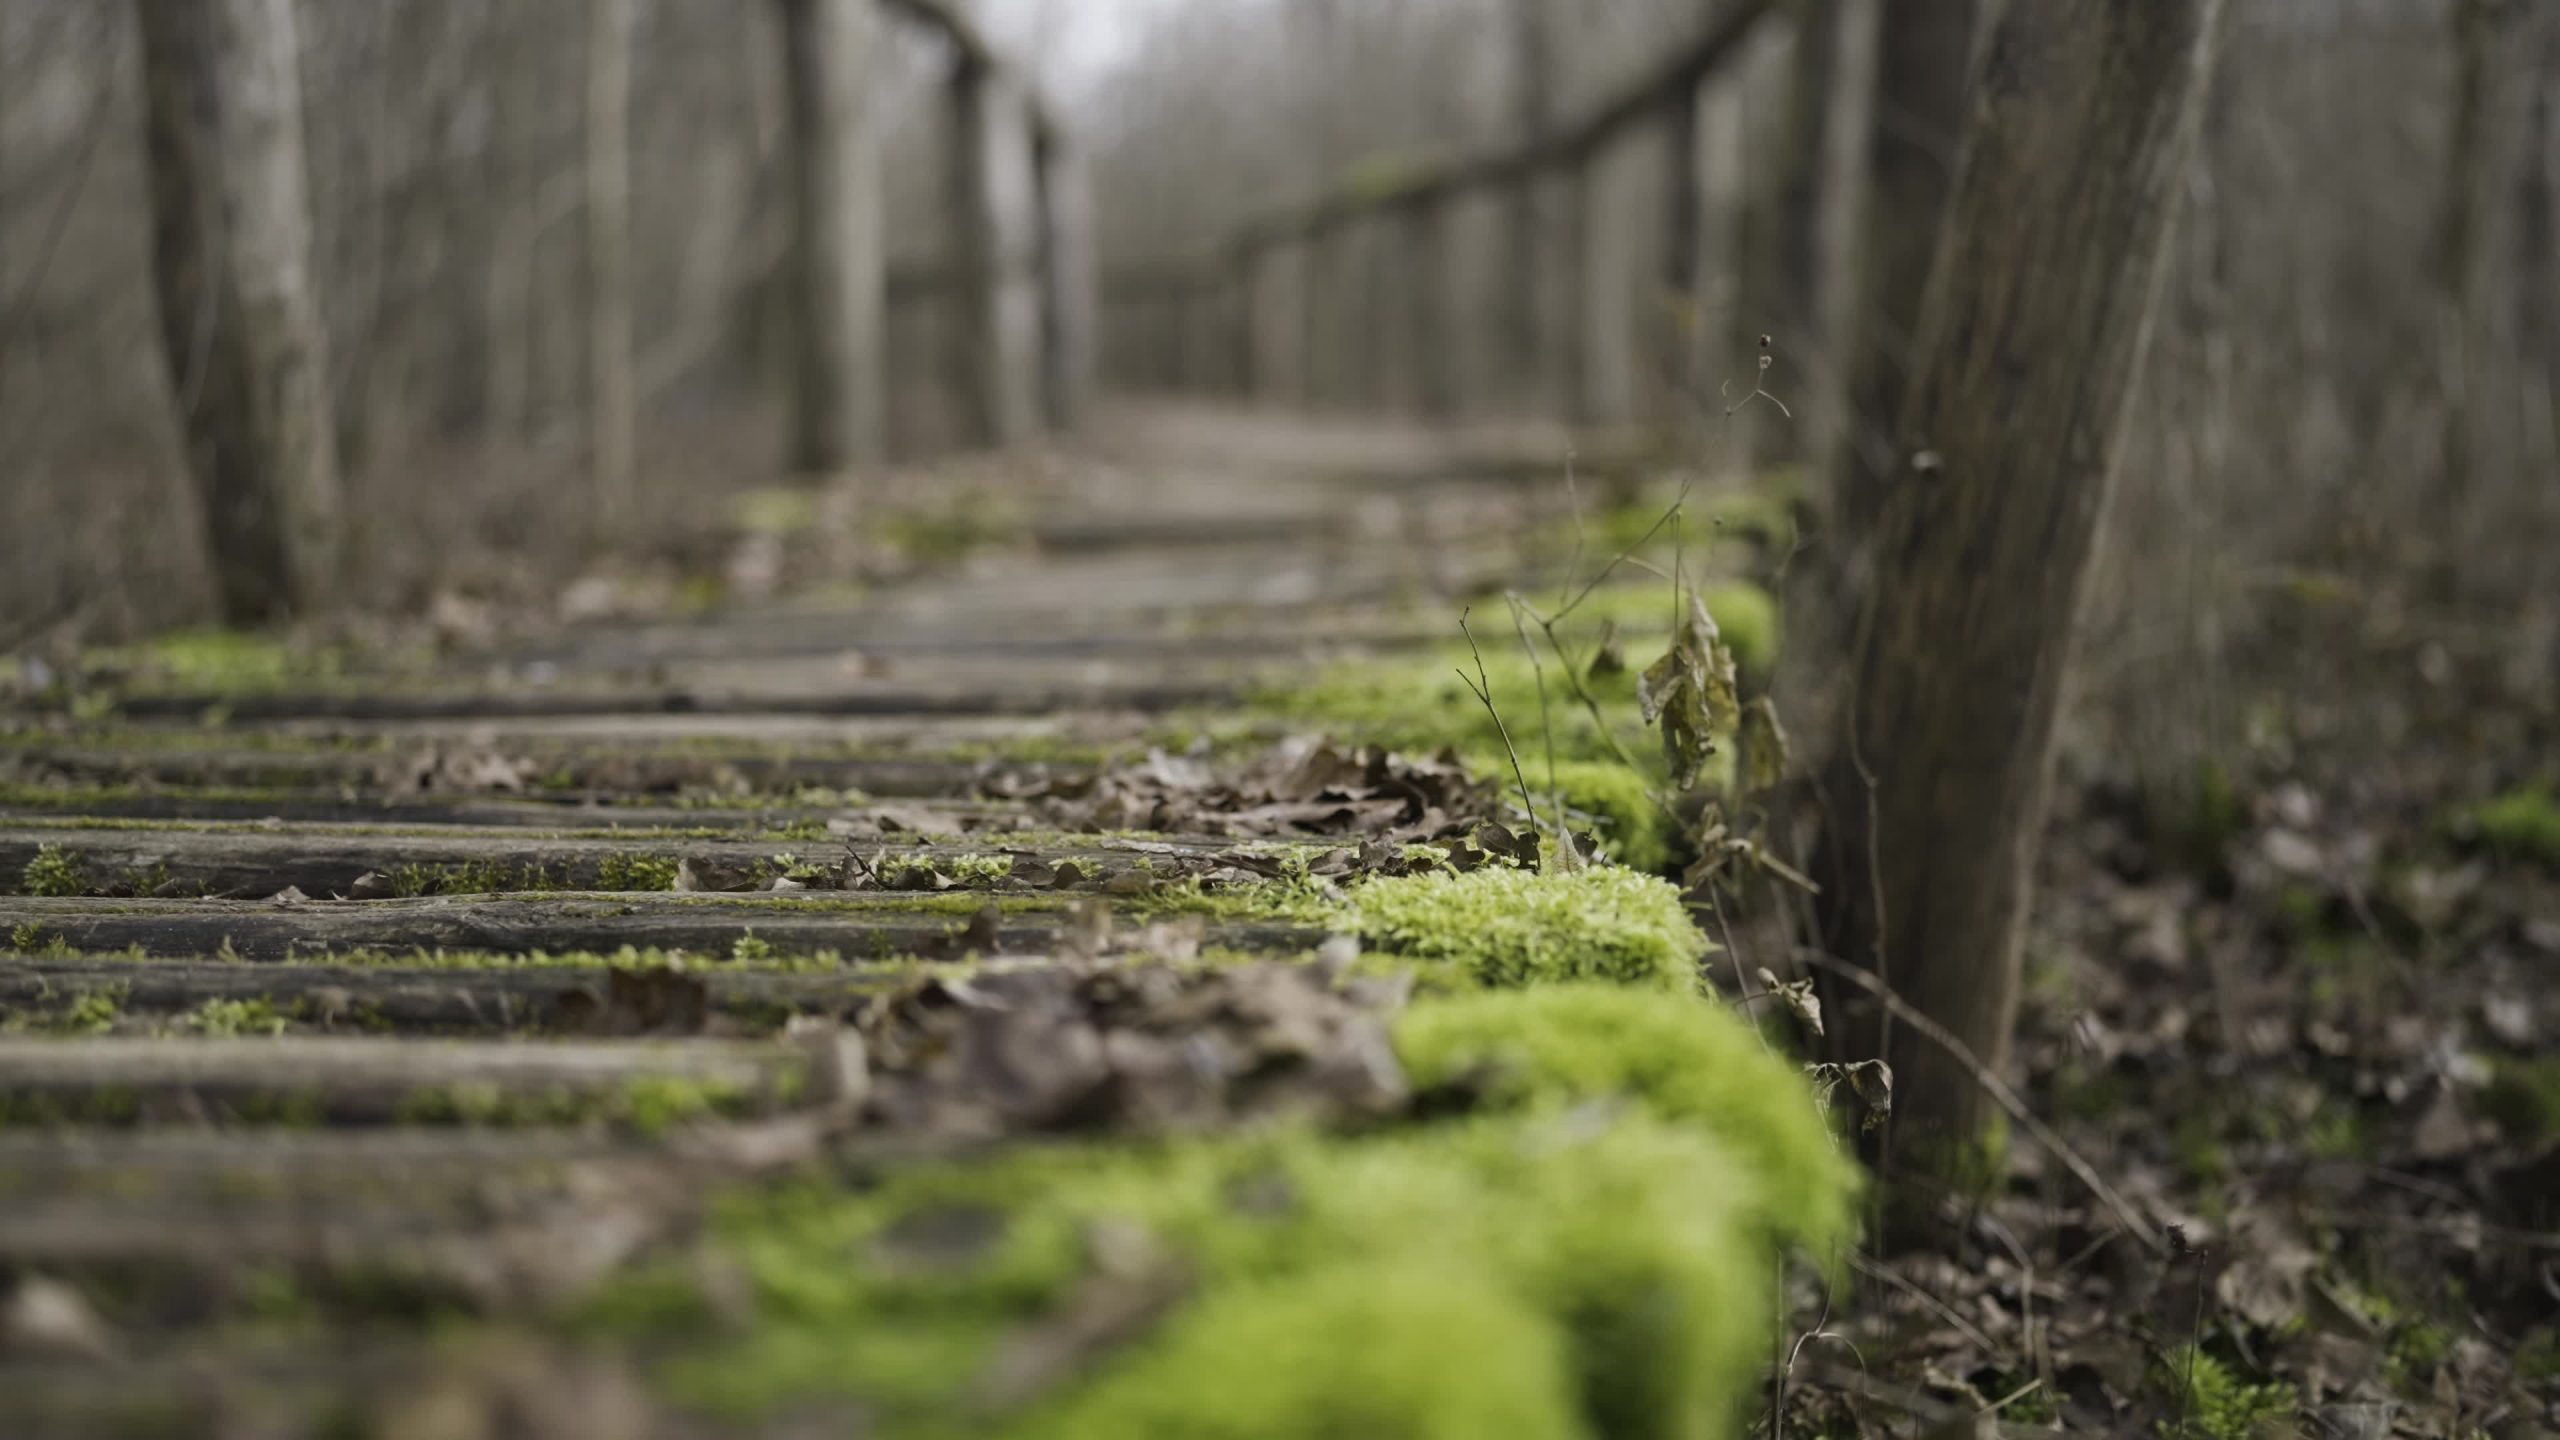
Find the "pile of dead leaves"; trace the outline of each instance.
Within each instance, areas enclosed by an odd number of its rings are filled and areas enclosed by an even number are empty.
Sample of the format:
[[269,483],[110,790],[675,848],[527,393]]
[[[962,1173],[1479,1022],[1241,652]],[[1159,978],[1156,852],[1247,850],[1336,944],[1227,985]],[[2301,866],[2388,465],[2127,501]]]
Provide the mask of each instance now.
[[[868,1119],[898,1133],[949,1139],[989,1138],[1025,1132],[1103,1129],[1150,1133],[1207,1131],[1282,1113],[1346,1119],[1391,1113],[1405,1102],[1405,1086],[1387,1037],[1385,1018],[1402,1001],[1402,987],[1384,980],[1345,980],[1340,956],[1321,964],[1267,963],[1206,970],[1168,963],[1077,962],[932,980],[875,1004],[858,1021],[873,1064]],[[1134,943],[1177,956],[1198,946],[1197,926],[1170,926],[1140,934]]]
[[1392,842],[1429,841],[1464,835],[1495,809],[1492,792],[1449,753],[1419,760],[1373,747],[1347,747],[1306,737],[1284,742],[1244,768],[1222,774],[1206,760],[1152,751],[1142,760],[1072,777],[992,776],[987,787],[994,798],[1030,800],[1050,825],[1075,831],[1173,830],[1240,837],[1361,836]]

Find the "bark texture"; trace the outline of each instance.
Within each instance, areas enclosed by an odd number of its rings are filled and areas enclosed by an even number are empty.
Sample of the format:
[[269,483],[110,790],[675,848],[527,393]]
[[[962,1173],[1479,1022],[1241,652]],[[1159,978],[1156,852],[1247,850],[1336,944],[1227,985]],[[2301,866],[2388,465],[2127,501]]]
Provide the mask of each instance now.
[[[2058,712],[2091,557],[2107,510],[2174,215],[2216,46],[2221,0],[2043,0],[2008,7],[1988,33],[1962,168],[1923,317],[1915,384],[1898,448],[1914,459],[1893,478],[1878,520],[1875,597],[1852,656],[1848,744],[1825,758],[1826,833],[1814,856],[1827,950],[1883,970],[1886,981],[1996,1070],[2007,1062],[2032,866],[2046,812]],[[1979,1155],[1996,1116],[1973,1073],[1911,1027],[1882,1027],[1843,1004],[1845,1043],[1873,1055],[1879,1040],[1898,1077],[1890,1157],[1946,1178]]]
[[1980,0],[1864,0],[1850,0],[1842,16],[1842,79],[1863,78],[1865,92],[1840,101],[1845,191],[1854,201],[1831,258],[1842,278],[1831,325],[1838,373],[1814,419],[1829,442],[1817,455],[1828,480],[1811,543],[1791,567],[1785,656],[1776,685],[1780,704],[1797,734],[1836,735],[1842,699],[1835,660],[1851,643],[1868,594],[1875,531],[1888,480],[1899,466],[1894,439],[1910,371],[1919,307],[1939,246],[1965,115],[1966,92]]
[[886,449],[885,320],[886,270],[882,219],[883,169],[872,73],[879,23],[872,0],[781,0],[792,218],[791,307],[794,326],[792,455],[795,469],[819,476],[881,459]]
[[192,486],[203,516],[222,615],[235,625],[267,622],[326,602],[338,577],[339,469],[330,411],[326,346],[314,296],[296,24],[291,0],[136,0],[142,46],[155,280],[164,346]]

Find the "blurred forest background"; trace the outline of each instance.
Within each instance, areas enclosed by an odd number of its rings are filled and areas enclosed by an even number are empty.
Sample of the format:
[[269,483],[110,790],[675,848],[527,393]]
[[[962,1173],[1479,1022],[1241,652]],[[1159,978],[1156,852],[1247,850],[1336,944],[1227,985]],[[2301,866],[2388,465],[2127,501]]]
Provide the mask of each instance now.
[[[1267,725],[1331,724],[1371,778],[1426,755],[1540,839],[1526,751],[1545,749],[1560,877],[1580,873],[1570,815],[1656,841],[1642,863],[1716,925],[1711,982],[1823,1039],[1880,1152],[1906,1146],[1954,1243],[1856,1262],[1919,1318],[1897,1343],[1975,1421],[2032,1392],[2166,1392],[2159,1433],[2186,1433],[2234,1364],[2403,1416],[2321,1433],[2538,1434],[2511,1384],[2560,1385],[2560,1071],[2549,1038],[2560,907],[2560,0],[1592,0],[227,0],[228,31],[177,1],[0,0],[0,653],[51,713],[20,739],[30,807],[181,807],[190,796],[67,789],[283,722],[587,720],[594,770],[495,755],[507,805],[582,804],[636,786],[632,736],[796,718],[828,745],[884,720],[896,751],[823,762],[940,765],[926,793],[1113,837],[1173,813],[1093,801],[1131,782],[1195,795]],[[345,579],[296,596],[208,560],[205,415],[318,354],[342,519],[320,525]],[[185,320],[162,313],[184,224],[306,176],[317,343],[191,394]],[[922,493],[957,532],[1028,496],[1048,508],[910,609],[794,613],[736,577],[758,504],[832,547]],[[1589,527],[1677,589],[1711,548],[1762,632],[1624,586],[1576,654],[1500,575],[1438,566],[1439,548],[1535,518],[1577,607]],[[393,636],[379,693],[113,694],[120,641],[283,616],[274,681],[333,680],[337,641]],[[187,80],[289,77],[303,156],[186,186]],[[1566,794],[1533,622],[1576,689],[1605,677],[1665,743],[1661,785],[1587,703],[1602,798]],[[668,577],[629,635],[594,626],[511,669],[494,642],[607,614],[573,594],[637,572]],[[1374,621],[1383,660],[1269,691],[1201,689],[1228,661],[1325,660]],[[1385,435],[1439,466],[1404,513],[1387,464],[1335,463],[1329,443]],[[800,601],[880,601],[847,546],[799,566]],[[476,697],[399,659],[451,613]],[[30,900],[101,901],[52,841],[30,841]],[[886,813],[800,815],[794,841],[935,833]],[[299,436],[262,435],[233,482],[288,497]],[[1521,644],[1503,714],[1477,644],[1505,598]],[[686,805],[765,803],[739,771],[649,782]],[[347,757],[297,730],[274,765],[335,786]],[[1286,495],[1240,451],[1261,440],[1329,487]],[[1656,519],[1698,480],[1725,547]],[[2146,1336],[2186,1344],[2175,1384],[2120,1331],[2147,1306]],[[1880,1333],[1804,1293],[1803,1339]],[[77,753],[78,730],[142,717],[132,751]],[[1102,639],[1137,615],[1162,624],[1125,673]],[[376,787],[415,801],[452,767],[434,753]],[[1361,832],[1360,863],[1414,864],[1404,833]],[[1669,656],[1619,625],[1673,608]],[[1062,813],[1047,764],[1100,776]],[[1344,583],[1359,546],[1403,589]],[[592,693],[550,686],[589,641]],[[1794,1355],[1776,1367],[1771,1433],[1786,1421]],[[1865,1356],[1825,1382],[1870,1401]],[[2108,1209],[2151,1253],[2107,1252]]]
[[[2221,681],[2284,654],[2283,617],[2327,603],[2498,667],[2547,696],[2560,622],[2548,569],[2560,535],[2560,341],[2553,262],[2560,22],[2548,6],[2477,0],[2265,0],[2235,15],[2138,401],[2126,486],[2094,612],[2087,680],[2127,747],[2183,761],[2234,739],[2248,719]],[[580,564],[592,509],[580,487],[582,22],[574,7],[482,0],[313,1],[299,7],[317,279],[362,601],[415,610],[441,589],[528,594]],[[1091,150],[1104,273],[1212,256],[1237,224],[1360,177],[1504,142],[1605,99],[1696,24],[1689,0],[989,1],[989,31],[1028,58]],[[0,612],[9,639],[112,639],[206,616],[211,599],[155,339],[136,37],[128,7],[66,0],[0,2]],[[651,0],[637,8],[631,123],[635,360],[644,442],[642,535],[665,532],[780,473],[782,115],[775,13],[722,0]],[[885,66],[894,450],[909,456],[948,450],[958,434],[938,355],[949,339],[932,259],[943,250],[937,79],[950,62],[930,37],[891,26]],[[1713,260],[1690,331],[1725,337],[1771,330],[1768,233],[1789,185],[1789,55],[1750,57],[1731,244]],[[1462,335],[1493,338],[1538,304],[1503,258],[1512,220],[1496,202],[1461,204]],[[1115,305],[1104,343],[1118,389],[1224,383],[1142,306]],[[1821,443],[1822,348],[1788,336],[1770,379],[1808,421],[1759,442],[1762,459],[1806,460]],[[1486,342],[1457,388],[1463,409],[1493,415],[1535,407],[1547,361]],[[1361,372],[1363,342],[1338,349],[1282,402],[1409,408],[1412,386]],[[1630,359],[1634,419],[1677,421],[1713,412],[1651,346]],[[1630,209],[1661,204],[1642,154],[1609,168]],[[1623,296],[1645,326],[1665,326],[1658,294]]]

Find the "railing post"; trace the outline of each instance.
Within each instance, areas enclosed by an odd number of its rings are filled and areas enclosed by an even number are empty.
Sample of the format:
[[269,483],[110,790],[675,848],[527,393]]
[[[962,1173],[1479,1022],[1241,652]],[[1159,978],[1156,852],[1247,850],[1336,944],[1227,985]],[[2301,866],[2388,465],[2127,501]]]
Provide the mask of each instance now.
[[1574,289],[1577,381],[1572,418],[1585,425],[1621,424],[1633,418],[1634,342],[1633,236],[1626,207],[1611,196],[1606,151],[1595,150],[1579,158],[1575,173],[1575,253],[1580,265]]
[[1038,188],[1030,111],[1027,99],[1011,76],[970,56],[957,63],[951,83],[951,203],[958,289],[959,343],[952,348],[956,379],[971,440],[1001,447],[1029,439],[1041,429],[1042,305],[1036,274]]
[[1249,401],[1255,395],[1259,379],[1260,326],[1258,301],[1261,247],[1247,242],[1220,259],[1220,273],[1230,309],[1230,388],[1236,399]]
[[1293,362],[1293,388],[1296,402],[1303,408],[1315,408],[1321,399],[1318,377],[1321,367],[1326,328],[1321,321],[1324,301],[1328,289],[1325,260],[1325,230],[1313,227],[1297,241],[1298,301],[1300,334]]
[[792,219],[790,275],[794,332],[792,457],[795,470],[821,476],[882,457],[886,449],[886,262],[881,222],[882,166],[870,81],[878,24],[872,0],[781,0]]
[[1449,217],[1451,202],[1447,195],[1429,194],[1401,211],[1400,242],[1402,279],[1406,297],[1408,371],[1419,408],[1426,417],[1439,421],[1453,418],[1459,410],[1456,375],[1457,349],[1452,325],[1455,309],[1451,299],[1455,283]]
[[1339,279],[1338,230],[1330,223],[1311,228],[1303,241],[1302,282],[1305,334],[1301,349],[1299,389],[1302,403],[1313,409],[1330,399],[1342,376],[1330,366],[1340,325],[1337,310]]
[[1095,381],[1098,305],[1089,172],[1073,143],[1051,126],[1040,133],[1037,146],[1044,390],[1049,424],[1062,431],[1081,424],[1090,406]]

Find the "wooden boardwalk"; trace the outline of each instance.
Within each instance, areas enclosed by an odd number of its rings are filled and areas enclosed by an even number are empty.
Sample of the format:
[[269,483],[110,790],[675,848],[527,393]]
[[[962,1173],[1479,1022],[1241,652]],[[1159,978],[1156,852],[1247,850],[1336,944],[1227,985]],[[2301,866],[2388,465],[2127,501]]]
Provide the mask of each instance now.
[[[1554,439],[1451,440],[1387,428],[1277,429],[1242,416],[1181,412],[1124,418],[1106,440],[1052,458],[1026,546],[861,596],[792,597],[706,616],[570,628],[436,668],[234,694],[125,693],[113,709],[14,714],[0,773],[0,1277],[18,1277],[0,1328],[0,1435],[309,1434],[344,1415],[388,1425],[427,1387],[458,1387],[476,1434],[666,1434],[625,1373],[521,1340],[500,1356],[434,1342],[416,1316],[535,1317],[691,1223],[711,1188],[820,1158],[938,1153],[1109,1110],[1113,1067],[1154,1064],[1135,1044],[1067,1064],[1099,1032],[1093,976],[1124,977],[1110,1004],[1213,1029],[1251,1011],[1255,955],[1302,969],[1325,945],[1322,928],[1220,902],[1280,873],[1339,864],[1406,810],[1404,794],[1329,751],[1336,772],[1233,793],[1228,777],[1310,755],[1231,702],[1344,654],[1401,654],[1450,639],[1459,595],[1519,575],[1519,535],[1562,510]],[[281,1331],[260,1321],[280,1292],[352,1321]],[[1455,832],[1499,807],[1488,786],[1422,821]],[[1182,1103],[1221,1115],[1240,1072],[1209,1074]],[[1149,747],[1218,728],[1216,753],[1154,756]],[[1185,995],[1236,986],[1200,1017]]]

